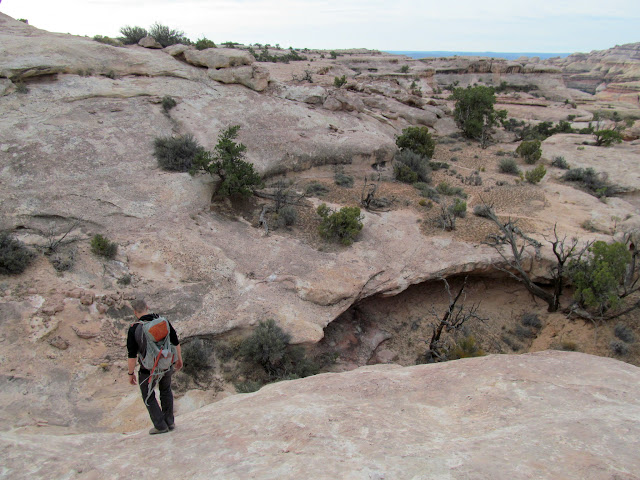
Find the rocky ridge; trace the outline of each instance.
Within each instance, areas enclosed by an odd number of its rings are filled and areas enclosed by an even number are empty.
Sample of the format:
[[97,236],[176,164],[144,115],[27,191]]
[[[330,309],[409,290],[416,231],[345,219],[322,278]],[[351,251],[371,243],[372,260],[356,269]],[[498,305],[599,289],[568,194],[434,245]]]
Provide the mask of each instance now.
[[385,479],[392,478],[437,479],[495,478],[499,479],[558,478],[592,480],[610,478],[630,480],[639,478],[640,461],[635,447],[640,431],[640,369],[614,360],[567,352],[545,352],[519,356],[503,355],[403,368],[390,366],[365,367],[342,374],[328,374],[270,385],[253,394],[239,395],[178,417],[176,431],[156,437],[140,432],[126,435],[114,434],[47,435],[47,425],[29,433],[0,432],[3,455],[3,477],[15,479],[66,478],[78,479],[121,478],[153,478],[160,474],[191,478],[332,479]]
[[[500,94],[499,101],[516,118],[539,121],[576,115],[576,126],[586,126],[597,96],[566,87],[564,70],[529,58],[517,62],[464,58],[417,61],[371,51],[341,51],[336,59],[322,58],[323,52],[310,52],[308,61],[287,64],[258,62],[241,49],[211,49],[200,52],[182,45],[165,48],[113,47],[85,38],[44,32],[0,14],[0,185],[2,224],[31,246],[44,246],[49,231],[62,232],[74,222],[75,267],[59,274],[42,255],[29,272],[0,282],[3,343],[1,419],[21,426],[42,423],[81,430],[99,420],[101,429],[134,430],[145,422],[124,424],[103,415],[104,407],[130,409],[138,397],[123,387],[109,397],[102,386],[122,374],[122,343],[130,312],[126,303],[136,295],[145,295],[155,308],[175,320],[182,338],[243,334],[259,321],[272,317],[301,344],[314,344],[324,337],[326,327],[348,309],[372,297],[397,295],[422,282],[463,273],[493,276],[498,254],[481,242],[488,227],[470,214],[455,235],[429,228],[427,208],[419,205],[413,189],[382,182],[396,206],[388,212],[364,212],[364,228],[357,242],[349,249],[314,242],[282,229],[267,236],[250,214],[210,203],[216,179],[160,171],[152,155],[154,137],[191,133],[207,148],[212,148],[220,131],[232,124],[241,124],[240,139],[247,147],[247,157],[268,180],[289,179],[300,192],[313,179],[332,186],[334,172],[341,168],[358,179],[391,176],[396,134],[409,125],[425,125],[442,138],[457,130],[451,118],[452,102],[439,92],[455,81],[462,86],[478,82],[537,88],[542,95],[521,92]],[[582,136],[553,136],[543,144],[546,157],[563,154],[575,165],[597,166],[630,190],[627,196],[603,202],[556,180],[563,172],[554,168],[540,186],[524,186],[499,173],[491,156],[516,147],[505,133],[505,143],[483,151],[459,140],[460,162],[446,143],[438,146],[436,159],[450,162],[457,172],[434,173],[434,180],[463,184],[464,177],[482,169],[485,185],[467,188],[469,206],[496,198],[499,213],[519,218],[540,233],[549,233],[556,221],[568,234],[585,235],[580,225],[589,219],[601,230],[589,238],[608,238],[614,216],[622,229],[638,228],[638,145],[630,142],[605,150],[581,145]],[[102,261],[89,253],[88,241],[94,233],[104,233],[120,245],[114,261]],[[301,210],[309,218],[322,200],[335,207],[358,203],[360,184],[343,197],[311,197]],[[366,363],[383,338],[375,333],[363,359]],[[178,102],[168,115],[160,106],[166,94]],[[543,261],[531,267],[542,282],[548,274]],[[23,362],[21,354],[26,348],[43,362]],[[334,79],[344,74],[346,86],[336,89]],[[15,91],[21,83],[30,90],[26,96]],[[199,405],[210,399],[184,400]],[[65,405],[55,413],[47,406]],[[575,109],[564,100],[578,102]]]

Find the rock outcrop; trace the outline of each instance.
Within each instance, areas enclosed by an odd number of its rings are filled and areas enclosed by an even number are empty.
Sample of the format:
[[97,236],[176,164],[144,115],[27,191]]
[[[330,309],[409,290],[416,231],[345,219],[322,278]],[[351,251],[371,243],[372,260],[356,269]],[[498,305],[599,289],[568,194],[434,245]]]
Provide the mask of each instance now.
[[616,361],[577,353],[551,351],[519,356],[494,356],[403,368],[395,366],[364,367],[347,373],[322,375],[270,385],[253,394],[239,395],[177,417],[175,431],[161,436],[149,436],[145,431],[133,434],[46,435],[48,426],[40,426],[37,435],[22,432],[0,433],[3,456],[3,475],[13,479],[77,478],[86,480],[105,478],[154,478],[159,474],[186,478],[263,479],[386,479],[399,478],[442,479],[494,478],[511,480],[564,478],[568,480],[635,479],[640,468],[636,442],[640,435],[640,368]]

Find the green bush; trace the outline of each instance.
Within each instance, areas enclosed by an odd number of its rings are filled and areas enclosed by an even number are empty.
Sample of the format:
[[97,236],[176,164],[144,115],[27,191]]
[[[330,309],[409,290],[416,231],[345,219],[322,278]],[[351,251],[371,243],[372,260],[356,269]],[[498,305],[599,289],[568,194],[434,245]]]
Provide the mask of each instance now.
[[297,213],[296,208],[290,205],[283,206],[278,212],[278,219],[279,223],[285,226],[291,226],[295,224],[297,220]]
[[197,50],[202,50],[210,48],[216,48],[216,46],[214,42],[210,40],[203,36],[203,38],[199,39],[195,42],[195,46]]
[[608,183],[606,174],[596,172],[593,168],[590,167],[585,169],[581,168],[576,168],[568,170],[562,177],[563,180],[573,182],[577,182],[591,194],[600,197],[606,197],[614,195],[618,192],[618,188]]
[[622,143],[622,136],[620,132],[616,130],[610,129],[604,129],[602,130],[598,130],[593,133],[595,137],[597,146],[603,146],[608,147],[615,143]]
[[347,82],[346,75],[344,75],[341,77],[336,76],[334,79],[334,85],[336,88],[340,88],[346,84]]
[[530,170],[525,173],[525,178],[529,183],[536,184],[542,180],[546,174],[546,168],[541,164],[534,168],[535,169]]
[[452,187],[449,183],[445,182],[441,182],[436,188],[436,189],[440,194],[448,196],[459,196],[463,198],[467,198],[467,195],[461,187]]
[[200,169],[212,175],[217,175],[221,178],[221,182],[218,186],[216,193],[225,196],[241,195],[248,196],[253,193],[253,188],[261,186],[263,181],[252,164],[243,159],[246,148],[245,144],[235,142],[240,126],[234,125],[221,132],[213,152],[203,150],[197,154],[193,161],[193,166],[190,171],[193,174]]
[[189,39],[185,37],[183,31],[172,29],[165,25],[154,23],[150,28],[148,34],[164,47],[180,43],[189,45],[191,43]]
[[[428,161],[428,165],[433,171],[437,171],[441,169],[449,169],[450,165],[448,163],[444,162]],[[457,161],[452,158],[451,161]]]
[[570,168],[568,164],[563,156],[554,156],[552,163],[551,161],[551,166],[566,170]]
[[467,209],[467,203],[459,198],[455,198],[454,202],[449,208],[451,212],[458,218],[462,218],[466,217]]
[[337,172],[334,177],[335,184],[344,187],[349,188],[353,187],[354,183],[354,178],[343,173],[339,172]]
[[0,234],[0,274],[8,275],[15,274],[19,274],[23,272],[35,258],[35,254],[26,247],[23,242],[16,239],[8,232],[2,231]]
[[431,136],[427,127],[421,126],[417,126],[413,127],[408,127],[403,130],[401,135],[396,138],[396,144],[401,151],[409,150],[419,155],[428,159],[432,158],[435,150],[435,141]]
[[568,266],[568,272],[575,286],[575,297],[582,306],[593,308],[602,313],[608,309],[617,307],[620,303],[618,288],[622,282],[632,255],[624,243],[616,242],[609,244],[603,241],[595,241],[588,250],[588,255],[571,261]]
[[182,136],[174,137],[170,136],[166,137],[159,137],[154,140],[154,155],[160,167],[165,170],[172,171],[185,172],[190,171],[193,167],[195,158],[204,151],[203,147],[198,143],[194,136],[190,134]]
[[399,72],[402,73],[408,73],[410,68],[409,65],[404,65],[400,68]]
[[147,30],[141,27],[133,26],[135,27],[125,26],[119,29],[122,36],[121,41],[125,44],[137,44],[140,40],[148,35]]
[[168,115],[169,111],[177,105],[177,102],[171,96],[167,95],[166,95],[162,98],[161,103],[164,112]]
[[262,386],[262,382],[251,380],[247,380],[242,382],[234,383],[235,388],[237,393],[252,393],[259,390]]
[[338,240],[344,245],[351,245],[356,237],[363,228],[361,221],[363,219],[359,207],[343,207],[337,212],[330,209],[327,205],[323,203],[317,209],[317,213],[322,219],[319,229],[320,235],[325,238]]
[[506,118],[506,110],[494,112],[494,105],[496,101],[495,93],[493,88],[479,85],[473,87],[469,86],[466,88],[455,88],[450,98],[456,101],[454,112],[454,119],[458,127],[462,130],[465,137],[480,140],[482,148],[486,147],[490,138],[490,132],[492,127],[498,124],[499,120]]
[[196,376],[203,371],[211,368],[209,357],[211,352],[207,347],[202,339],[198,338],[182,345],[182,354],[184,366],[183,371],[189,375]]
[[542,154],[541,147],[541,142],[538,140],[532,140],[530,141],[524,141],[517,147],[516,152],[520,157],[524,159],[527,164],[534,164],[540,159]]
[[270,375],[274,375],[282,368],[287,348],[291,337],[278,326],[272,318],[264,322],[261,321],[250,336],[243,341],[240,347],[240,355],[249,361],[257,363],[263,367]]
[[439,195],[436,189],[432,188],[427,184],[423,182],[417,182],[412,185],[419,191],[419,193],[421,196],[437,202],[439,201]]
[[499,171],[502,173],[517,175],[521,172],[516,162],[513,158],[504,158],[499,161]]
[[474,215],[485,218],[489,218],[492,214],[494,214],[492,207],[488,205],[482,204],[474,206]]
[[329,192],[329,188],[319,182],[311,182],[306,186],[305,191],[305,195],[322,196]]
[[97,35],[96,34],[93,38],[94,41],[105,44],[117,47],[120,47],[124,44],[117,39],[112,38],[107,36]]
[[411,168],[406,165],[402,163],[396,163],[394,166],[394,175],[395,179],[401,182],[406,183],[414,183],[418,181],[418,176]]
[[406,183],[414,183],[420,181],[420,182],[429,183],[431,182],[431,170],[429,166],[429,160],[425,157],[411,150],[405,150],[396,154],[394,168],[394,177],[399,181]]
[[98,256],[102,256],[109,259],[113,259],[117,255],[118,246],[116,242],[111,242],[108,238],[103,236],[100,234],[95,234],[91,241],[91,251]]

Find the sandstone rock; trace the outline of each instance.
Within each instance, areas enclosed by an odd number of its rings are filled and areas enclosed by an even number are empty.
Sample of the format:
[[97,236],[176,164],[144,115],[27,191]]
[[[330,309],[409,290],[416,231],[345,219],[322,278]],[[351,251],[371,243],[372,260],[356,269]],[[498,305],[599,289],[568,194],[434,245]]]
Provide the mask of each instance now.
[[154,39],[154,38],[150,36],[147,36],[139,40],[138,45],[139,45],[146,48],[155,49],[161,49],[163,48],[161,44]]
[[168,54],[174,57],[179,56],[189,49],[193,49],[194,47],[188,45],[180,44],[176,44],[164,48],[163,51]]
[[91,339],[96,337],[99,335],[96,333],[81,330],[74,326],[71,326],[72,329],[76,334],[79,338],[86,339]]
[[278,479],[318,478],[389,479],[401,478],[462,480],[472,478],[597,480],[615,478],[633,479],[640,468],[636,445],[640,432],[640,368],[611,359],[566,352],[548,351],[526,355],[499,355],[403,368],[392,366],[364,367],[348,373],[322,375],[270,385],[253,394],[233,396],[176,418],[176,430],[167,436],[149,436],[145,430],[133,435],[109,434],[47,435],[45,430],[36,435],[0,432],[4,474],[8,477],[36,479],[60,478],[80,469],[82,478],[145,478],[151,464],[165,475],[195,478],[205,475],[231,480],[251,478]]
[[288,100],[298,101],[310,104],[323,104],[327,95],[327,91],[324,87],[318,86],[283,86],[279,95]]
[[207,75],[214,80],[227,84],[241,84],[255,91],[261,92],[267,88],[269,81],[269,74],[267,70],[260,66],[256,65],[250,65],[246,66],[235,67],[215,69],[210,68]]
[[8,95],[14,91],[15,91],[15,86],[12,81],[6,78],[0,78],[0,96]]
[[91,292],[85,292],[80,298],[80,303],[83,305],[88,305],[86,306],[93,304],[94,300],[94,294]]
[[60,350],[65,350],[69,348],[69,342],[63,338],[59,336],[54,336],[56,337],[51,338],[48,343],[52,346]]
[[250,54],[242,50],[237,49],[213,48],[202,50],[184,50],[184,54],[186,61],[196,66],[208,67],[211,69],[222,69],[247,65],[251,65],[255,60]]

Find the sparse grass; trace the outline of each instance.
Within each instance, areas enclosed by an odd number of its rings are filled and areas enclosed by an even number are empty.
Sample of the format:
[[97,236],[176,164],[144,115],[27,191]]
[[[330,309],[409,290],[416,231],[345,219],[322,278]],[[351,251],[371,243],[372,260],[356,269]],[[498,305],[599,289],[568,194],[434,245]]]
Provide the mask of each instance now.
[[329,192],[329,188],[321,183],[317,182],[310,182],[305,188],[305,194],[311,196],[322,196]]
[[446,182],[441,182],[436,188],[437,192],[443,195],[450,196],[459,196],[463,198],[467,198],[467,194],[464,191],[462,187],[455,187]]
[[538,329],[542,328],[542,323],[538,315],[534,313],[526,313],[522,316],[521,321],[522,325],[533,328]]
[[614,329],[614,333],[617,338],[627,343],[635,343],[635,337],[632,330],[628,327],[622,323],[618,323]]

